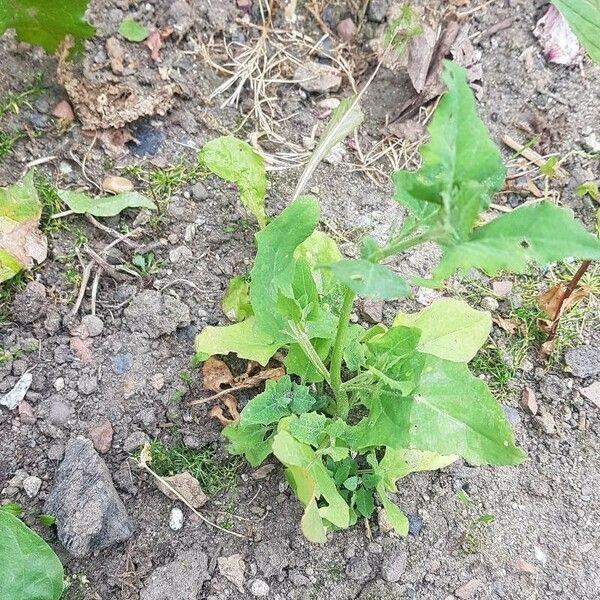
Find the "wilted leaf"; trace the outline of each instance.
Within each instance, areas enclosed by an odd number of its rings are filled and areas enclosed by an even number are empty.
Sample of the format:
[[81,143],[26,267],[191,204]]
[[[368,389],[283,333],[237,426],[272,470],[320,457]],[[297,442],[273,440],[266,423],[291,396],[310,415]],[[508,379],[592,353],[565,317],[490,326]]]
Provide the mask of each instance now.
[[118,31],[125,39],[131,42],[143,42],[149,35],[148,30],[130,18],[125,18],[120,25]]
[[[554,6],[549,6],[547,11],[542,18],[538,21],[533,33],[539,39],[543,49],[544,54],[547,60],[558,64],[569,65],[577,64],[581,63],[583,56],[583,52],[576,36],[563,16]],[[587,4],[588,0],[576,0],[572,3]]]
[[47,257],[47,241],[44,235],[38,229],[42,208],[33,181],[33,171],[29,171],[21,183],[6,187],[0,189],[0,282],[10,279],[18,272],[23,269],[30,269],[37,262],[42,262]]
[[556,6],[566,19],[577,36],[591,57],[596,63],[600,64],[600,0],[552,0],[552,3]]
[[168,487],[172,488],[183,497],[190,506],[197,509],[204,505],[207,502],[208,498],[201,488],[200,484],[196,478],[189,472],[185,471],[168,477],[161,477],[156,480],[157,486],[167,497],[173,500],[180,500]]
[[563,283],[558,283],[541,294],[537,298],[537,303],[540,309],[552,320],[559,318],[564,312],[589,295],[589,289],[584,286],[575,289],[569,296],[565,298],[567,288]]
[[505,318],[499,315],[494,315],[493,322],[510,335],[514,334],[518,331],[523,331],[523,323],[517,319],[511,318]]
[[108,217],[115,216],[124,210],[130,208],[145,208],[151,210],[156,210],[156,205],[148,198],[138,192],[126,192],[107,197],[93,197],[82,192],[64,191],[60,190],[58,194],[62,201],[74,212],[78,214],[86,213],[98,217]]
[[225,315],[231,322],[238,322],[242,321],[253,314],[252,307],[250,303],[249,290],[249,283],[244,277],[236,276],[230,280],[222,301],[222,308]]
[[222,361],[213,357],[209,357],[202,365],[203,385],[204,389],[215,392],[219,392],[225,389],[231,388],[233,385],[234,378],[232,373],[228,366]]
[[118,176],[108,176],[103,179],[102,184],[102,190],[115,194],[119,194],[125,192],[129,192],[133,190],[134,186],[130,179]]

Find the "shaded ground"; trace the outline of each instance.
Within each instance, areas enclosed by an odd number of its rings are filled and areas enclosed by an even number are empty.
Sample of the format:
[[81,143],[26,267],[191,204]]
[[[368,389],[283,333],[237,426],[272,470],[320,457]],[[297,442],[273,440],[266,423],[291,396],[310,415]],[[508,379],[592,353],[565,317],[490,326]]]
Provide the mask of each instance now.
[[[90,599],[245,598],[263,590],[257,579],[268,584],[268,598],[323,599],[443,599],[474,578],[472,599],[576,598],[590,600],[600,597],[598,557],[600,522],[599,408],[578,392],[599,377],[591,366],[600,351],[599,333],[588,315],[580,337],[569,341],[580,347],[589,377],[575,377],[564,370],[562,353],[552,368],[539,361],[533,349],[501,387],[501,399],[529,460],[520,468],[473,468],[459,462],[440,473],[410,476],[395,499],[411,517],[412,532],[406,540],[381,532],[376,523],[335,534],[325,547],[310,545],[297,531],[301,510],[284,483],[280,467],[258,480],[247,466],[228,463],[218,424],[207,416],[207,406],[191,411],[187,405],[199,389],[198,374],[192,372],[192,391],[186,383],[195,332],[208,324],[226,323],[219,304],[229,277],[247,272],[252,257],[254,225],[240,210],[235,190],[212,177],[201,179],[192,168],[197,147],[239,123],[239,110],[206,99],[224,79],[202,60],[197,40],[208,42],[210,34],[247,41],[252,32],[235,21],[244,15],[231,3],[187,2],[115,3],[93,1],[89,17],[99,28],[98,36],[86,45],[85,68],[92,73],[106,62],[103,39],[114,34],[124,14],[148,25],[175,24],[176,34],[165,42],[160,66],[179,89],[169,113],[146,121],[162,138],[157,155],[143,161],[127,150],[111,155],[78,125],[59,131],[50,113],[65,93],[55,82],[56,61],[5,36],[0,42],[3,66],[0,78],[0,97],[30,89],[34,72],[43,72],[45,85],[18,113],[4,116],[2,130],[33,134],[17,142],[0,164],[0,185],[15,181],[30,160],[54,156],[38,168],[52,184],[65,188],[92,187],[105,176],[125,173],[142,189],[149,186],[161,205],[160,216],[141,222],[134,212],[103,222],[122,233],[138,225],[144,229],[136,252],[153,253],[157,268],[137,276],[101,277],[96,307],[105,329],[90,342],[91,359],[86,363],[71,341],[80,316],[91,313],[89,288],[77,319],[68,317],[79,287],[86,242],[99,251],[113,239],[81,216],[46,222],[51,257],[31,276],[45,286],[45,296],[36,304],[29,294],[17,296],[0,329],[0,346],[11,353],[0,364],[0,394],[10,389],[22,373],[33,367],[33,384],[26,398],[36,416],[28,422],[15,411],[0,410],[0,487],[3,498],[18,502],[33,514],[40,513],[67,441],[109,419],[115,434],[105,458],[136,531],[129,541],[82,560],[71,559],[45,531],[75,581],[69,597]],[[525,142],[537,131],[541,153],[589,150],[584,139],[598,130],[600,70],[586,63],[585,70],[547,65],[531,32],[543,2],[499,1],[470,15],[473,32],[483,31],[512,16],[511,26],[480,40],[484,76],[481,112],[497,141],[506,133]],[[211,445],[218,479],[237,469],[236,483],[217,493],[209,505],[209,517],[250,537],[242,540],[208,527],[187,513],[182,531],[169,529],[169,515],[173,505],[129,459],[146,436],[168,445],[180,439],[189,449]],[[386,185],[377,188],[363,173],[349,171],[346,163],[358,160],[350,146],[342,163],[321,165],[310,188],[322,200],[324,225],[338,236],[343,251],[352,256],[357,234],[367,227],[380,236],[400,214]],[[377,140],[386,116],[410,93],[407,76],[383,69],[365,98],[366,123],[360,136],[365,147]],[[290,84],[277,100],[286,115],[294,115],[280,132],[299,147],[325,115],[320,96],[310,96]],[[575,196],[574,186],[600,176],[598,161],[574,155],[564,164],[572,176],[565,185],[552,181],[552,187],[591,229],[595,218],[592,200]],[[130,77],[150,89],[162,79],[145,48],[124,44],[135,66]],[[273,172],[266,212],[276,214],[290,199],[297,171]],[[244,593],[220,574],[216,559],[240,553],[246,565]],[[426,248],[396,266],[401,272],[426,274],[433,258]],[[380,34],[384,25],[366,20],[355,55],[365,56],[366,77],[375,64],[366,62],[369,39]],[[29,499],[14,478],[20,469],[43,480],[40,493]],[[534,389],[542,410],[536,419],[519,408],[522,386]],[[497,310],[506,315],[523,304],[524,287],[517,286]],[[482,279],[468,289],[475,302],[489,301],[490,282]],[[177,307],[152,321],[160,296],[174,298]],[[134,251],[120,244],[110,259],[115,265],[130,262]],[[321,37],[314,20],[309,16],[298,22],[313,39]],[[496,202],[513,207],[526,198],[505,193]],[[352,10],[349,4],[331,12],[334,22]],[[506,336],[498,329],[492,335],[504,349]],[[472,499],[466,507],[456,496],[461,489]],[[385,305],[385,319],[390,319],[398,305]],[[519,557],[532,565],[534,573],[524,573]],[[494,515],[493,523],[477,523],[480,515]],[[527,285],[544,285],[536,272]],[[183,160],[187,170],[167,170]],[[270,154],[278,151],[276,144],[264,142]],[[346,82],[336,98],[351,92]],[[148,301],[141,290],[155,290]],[[531,134],[519,128],[529,121]]]

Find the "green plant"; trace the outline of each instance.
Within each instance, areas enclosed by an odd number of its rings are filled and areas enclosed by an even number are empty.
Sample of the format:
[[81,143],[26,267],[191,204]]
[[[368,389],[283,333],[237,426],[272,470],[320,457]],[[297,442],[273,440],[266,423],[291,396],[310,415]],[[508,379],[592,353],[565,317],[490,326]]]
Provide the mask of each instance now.
[[149,252],[145,254],[136,254],[131,258],[131,263],[144,278],[148,278],[155,274],[159,270],[160,266],[159,262],[156,260],[153,252]]
[[[276,382],[268,381],[264,392],[247,402],[239,421],[224,428],[231,454],[244,456],[255,467],[272,453],[285,467],[286,479],[305,509],[301,522],[302,531],[311,541],[325,542],[327,531],[350,526],[360,517],[370,518],[378,501],[397,533],[407,534],[408,519],[386,494],[396,491],[396,481],[412,472],[442,468],[461,456],[473,464],[517,465],[525,456],[515,445],[508,421],[484,382],[473,376],[466,365],[488,338],[492,316],[455,299],[442,299],[416,314],[398,314],[391,329],[379,324],[366,330],[349,322],[356,296],[392,299],[407,296],[410,283],[390,270],[383,261],[430,240],[438,244],[443,254],[430,279],[412,279],[414,285],[439,286],[454,273],[476,268],[491,276],[501,271],[524,272],[532,260],[545,264],[565,257],[600,258],[600,242],[575,221],[569,212],[546,201],[527,205],[479,226],[478,217],[504,183],[505,173],[500,154],[479,117],[462,67],[446,62],[444,76],[448,88],[429,125],[430,141],[421,148],[422,164],[417,172],[401,171],[394,173],[395,199],[409,210],[409,216],[381,247],[373,238],[362,238],[360,259],[342,260],[333,240],[315,231],[319,220],[319,206],[313,197],[299,197],[256,235],[257,252],[249,283],[252,316],[228,327],[207,327],[196,337],[196,360],[231,352],[264,365],[283,348],[288,374]],[[326,237],[329,244],[315,242]]]
[[41,46],[49,53],[53,53],[66,35],[71,35],[80,46],[83,40],[92,36],[95,30],[85,20],[84,15],[89,0],[55,0],[51,2],[44,0],[11,0],[0,3],[0,35],[10,28],[15,30],[18,38],[22,41]]
[[41,537],[25,525],[18,517],[20,510],[17,505],[9,505],[7,509],[0,507],[0,563],[2,567],[0,571],[0,597],[7,600],[19,599],[54,600],[60,599],[63,591],[63,567],[55,553]]

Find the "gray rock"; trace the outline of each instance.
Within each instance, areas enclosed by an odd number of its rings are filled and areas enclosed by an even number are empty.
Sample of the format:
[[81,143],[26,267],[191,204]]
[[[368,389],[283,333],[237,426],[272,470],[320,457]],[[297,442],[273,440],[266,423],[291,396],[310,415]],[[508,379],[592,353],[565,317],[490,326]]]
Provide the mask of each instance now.
[[540,381],[540,390],[543,397],[550,401],[564,401],[568,396],[572,388],[572,379],[565,379],[556,375],[550,374],[546,374]]
[[251,594],[256,597],[268,597],[270,589],[268,584],[264,581],[259,579],[255,579],[250,582],[249,587]]
[[29,498],[33,498],[37,496],[42,485],[42,481],[39,477],[35,476],[27,476],[23,481],[23,488]]
[[388,0],[370,0],[367,12],[367,16],[369,20],[377,23],[381,23],[385,21],[387,13],[388,5]]
[[126,439],[123,444],[123,450],[128,453],[131,453],[135,451],[146,444],[149,440],[148,436],[142,431],[137,430],[131,433]]
[[407,560],[407,554],[406,549],[402,548],[397,551],[391,552],[385,555],[382,563],[381,570],[383,579],[388,582],[395,582],[399,581],[406,568]]
[[208,199],[208,193],[205,186],[203,182],[198,182],[192,187],[191,191],[193,199],[198,201]]
[[580,347],[568,350],[565,355],[565,361],[574,376],[584,378],[594,376],[600,373],[600,345],[597,346],[591,345],[580,346]]
[[101,334],[104,328],[104,324],[102,320],[98,317],[90,314],[83,317],[81,321],[81,327],[85,329],[88,336],[91,337],[95,337]]
[[487,296],[481,299],[481,308],[488,311],[493,312],[499,309],[499,301],[494,298],[490,296]]
[[12,316],[15,321],[20,324],[30,324],[37,320],[44,312],[46,301],[46,289],[44,285],[36,281],[30,281],[26,287],[15,296],[12,306]]
[[150,338],[157,338],[163,335],[173,333],[178,327],[190,324],[190,314],[188,306],[173,297],[151,290],[146,290],[135,296],[125,311],[125,320],[130,329],[134,332],[139,332]]
[[540,415],[535,417],[534,420],[535,424],[545,433],[549,435],[555,434],[557,430],[556,426],[556,422],[552,414],[546,411],[541,411]]
[[349,578],[361,582],[367,582],[371,577],[372,569],[366,557],[359,557],[351,560],[346,566],[345,571]]
[[77,385],[78,390],[81,394],[85,395],[89,395],[95,392],[98,388],[98,381],[96,375],[88,374],[83,374],[79,379]]
[[48,421],[53,425],[60,426],[66,424],[71,415],[72,408],[69,404],[64,402],[60,400],[56,400],[51,403],[49,410]]
[[120,375],[124,374],[130,370],[133,364],[133,357],[131,353],[121,353],[114,356],[112,360],[112,370],[114,374]]
[[93,448],[91,441],[79,437],[70,441],[66,447],[64,459],[58,467],[53,485],[44,506],[44,512],[55,516],[59,540],[73,556],[82,557],[129,539],[133,533],[133,526],[124,506],[115,489],[106,464]]
[[365,585],[357,599],[358,600],[402,600],[410,597],[403,594],[403,589],[399,584],[380,580],[376,580]]
[[196,548],[193,548],[177,555],[173,561],[157,568],[147,580],[140,594],[140,600],[197,600],[200,596],[199,591],[202,587],[203,583],[209,579],[207,555]]
[[255,547],[254,553],[254,557],[258,567],[262,574],[267,578],[269,578],[279,574],[282,570],[288,566],[288,557],[290,554],[290,549],[288,541],[284,539],[275,539],[273,540],[259,542]]
[[383,300],[374,298],[365,298],[358,302],[358,311],[361,319],[369,323],[376,324],[381,323],[383,316],[383,308],[384,304]]

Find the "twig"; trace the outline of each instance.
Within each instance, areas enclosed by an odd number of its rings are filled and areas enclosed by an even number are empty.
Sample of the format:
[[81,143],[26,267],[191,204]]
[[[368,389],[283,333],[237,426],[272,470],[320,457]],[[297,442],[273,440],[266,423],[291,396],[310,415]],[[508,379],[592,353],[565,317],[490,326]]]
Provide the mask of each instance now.
[[[522,145],[508,135],[504,135],[502,138],[503,143],[515,151],[529,161],[539,167],[543,167],[548,162],[545,158],[531,148]],[[560,167],[556,167],[556,175],[560,177],[567,177],[569,173]]]
[[219,392],[209,397],[193,400],[189,404],[189,406],[199,405],[200,404],[204,404],[223,396],[231,393],[237,391],[244,389],[247,389],[247,385],[240,385],[236,386],[222,390]]
[[91,271],[94,265],[94,261],[88,262],[83,269],[81,281],[77,298],[75,303],[70,313],[73,318],[78,312],[84,297],[87,286],[90,276]]
[[86,219],[96,227],[107,233],[132,248],[137,248],[136,244],[127,239],[127,236],[119,233],[113,229],[101,223],[92,216],[86,213],[85,215]]
[[95,316],[96,312],[96,301],[98,289],[99,282],[102,272],[101,268],[97,269],[93,280],[91,294],[91,314]]

